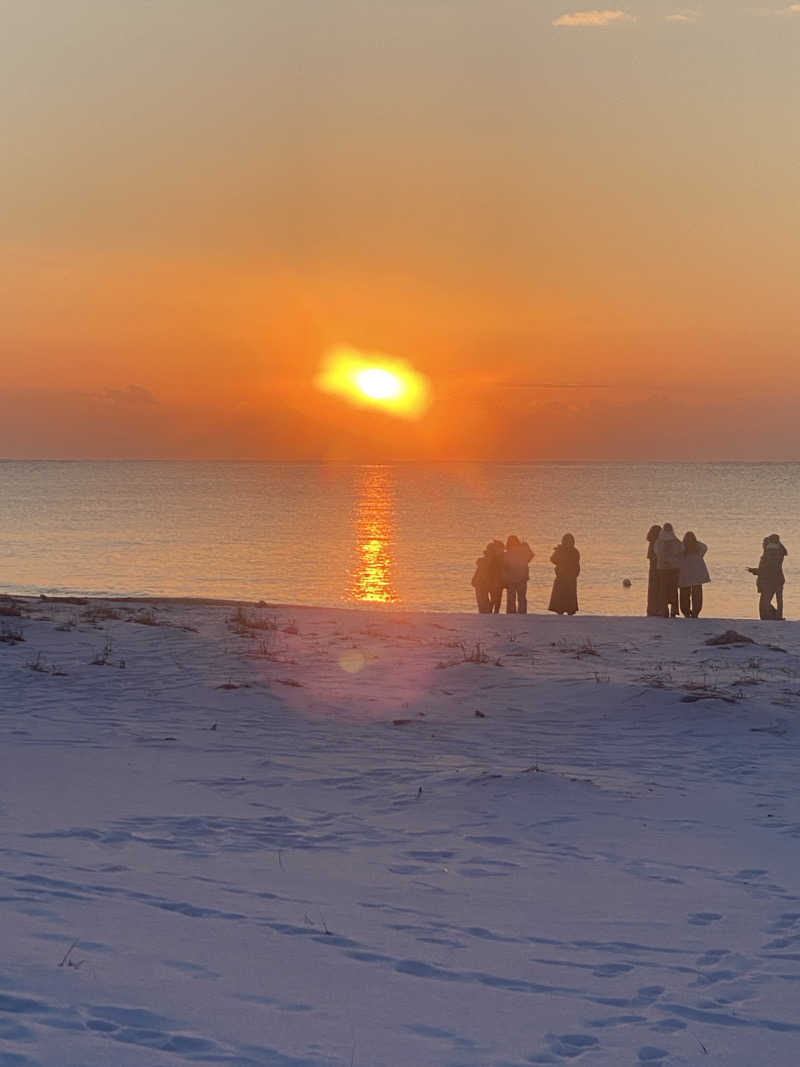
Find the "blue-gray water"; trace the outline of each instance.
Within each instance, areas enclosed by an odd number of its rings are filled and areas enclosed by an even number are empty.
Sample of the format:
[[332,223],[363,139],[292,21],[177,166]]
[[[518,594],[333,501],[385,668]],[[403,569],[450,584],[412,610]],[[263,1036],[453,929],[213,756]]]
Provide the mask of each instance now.
[[652,522],[672,521],[679,535],[692,528],[707,545],[712,584],[706,587],[705,615],[748,618],[755,614],[754,580],[745,569],[757,563],[763,535],[778,531],[788,548],[786,614],[792,615],[794,550],[800,551],[800,464],[407,464],[370,466],[258,463],[8,461],[0,463],[0,590],[8,593],[171,595],[232,597],[290,603],[332,605],[389,601],[412,609],[473,610],[471,582],[475,559],[489,539],[515,533],[528,540],[536,552],[529,591],[530,611],[545,610],[552,578],[549,553],[565,531],[573,532],[584,561],[578,592],[583,613],[641,615],[646,589],[645,534]]

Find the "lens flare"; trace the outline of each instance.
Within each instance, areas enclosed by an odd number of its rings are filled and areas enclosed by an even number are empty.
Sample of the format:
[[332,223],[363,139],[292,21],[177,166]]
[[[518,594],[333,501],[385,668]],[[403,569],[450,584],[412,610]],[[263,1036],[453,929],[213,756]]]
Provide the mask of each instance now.
[[315,380],[316,387],[323,391],[339,396],[358,406],[381,410],[396,416],[412,419],[420,418],[431,404],[430,385],[426,377],[412,368],[407,362],[381,353],[364,352],[350,346],[340,345],[327,350],[321,368]]
[[356,649],[343,651],[339,659],[339,664],[342,669],[348,673],[353,674],[359,673],[363,668],[366,662],[364,654]]

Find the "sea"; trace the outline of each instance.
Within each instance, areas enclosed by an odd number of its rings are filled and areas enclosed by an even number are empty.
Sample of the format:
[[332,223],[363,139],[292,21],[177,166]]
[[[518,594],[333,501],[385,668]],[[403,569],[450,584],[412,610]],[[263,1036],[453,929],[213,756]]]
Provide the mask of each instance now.
[[706,545],[711,582],[705,589],[705,615],[728,618],[757,617],[755,581],[746,568],[758,564],[763,536],[778,532],[789,551],[786,567],[786,616],[800,610],[800,590],[795,598],[792,562],[800,547],[800,463],[565,463],[317,464],[273,462],[0,461],[0,592],[11,594],[192,597],[238,599],[282,605],[369,606],[377,610],[475,611],[471,579],[477,557],[490,539],[516,534],[535,550],[528,595],[530,612],[545,612],[554,573],[549,557],[564,532],[572,532],[583,559],[578,601],[585,615],[643,615],[647,588],[646,533],[652,524],[671,520],[679,536],[691,529]]

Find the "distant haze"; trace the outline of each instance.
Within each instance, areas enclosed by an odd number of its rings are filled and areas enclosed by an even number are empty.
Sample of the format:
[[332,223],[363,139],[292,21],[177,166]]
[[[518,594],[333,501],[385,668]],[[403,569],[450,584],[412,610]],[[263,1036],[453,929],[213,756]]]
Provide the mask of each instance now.
[[[183,0],[0,0],[0,129],[0,457],[446,459],[800,459],[800,197],[800,77],[800,5],[707,0],[689,8],[662,0],[631,0],[618,8],[546,0]],[[324,351],[339,343],[392,354],[430,378],[434,403],[416,423],[352,406],[313,387]]]

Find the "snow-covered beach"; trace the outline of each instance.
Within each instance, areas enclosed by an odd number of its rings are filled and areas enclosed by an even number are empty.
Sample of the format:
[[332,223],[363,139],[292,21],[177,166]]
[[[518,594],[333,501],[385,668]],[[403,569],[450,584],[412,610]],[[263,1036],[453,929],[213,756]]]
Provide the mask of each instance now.
[[[800,887],[797,711],[800,706],[800,627],[795,623],[617,618],[489,617],[170,601],[69,603],[20,598],[0,600],[2,962],[0,966],[0,1065],[156,1067],[192,1062],[307,1067],[519,1067],[530,1063],[794,1065],[800,1040]],[[731,628],[757,643],[711,646],[705,642]]]

